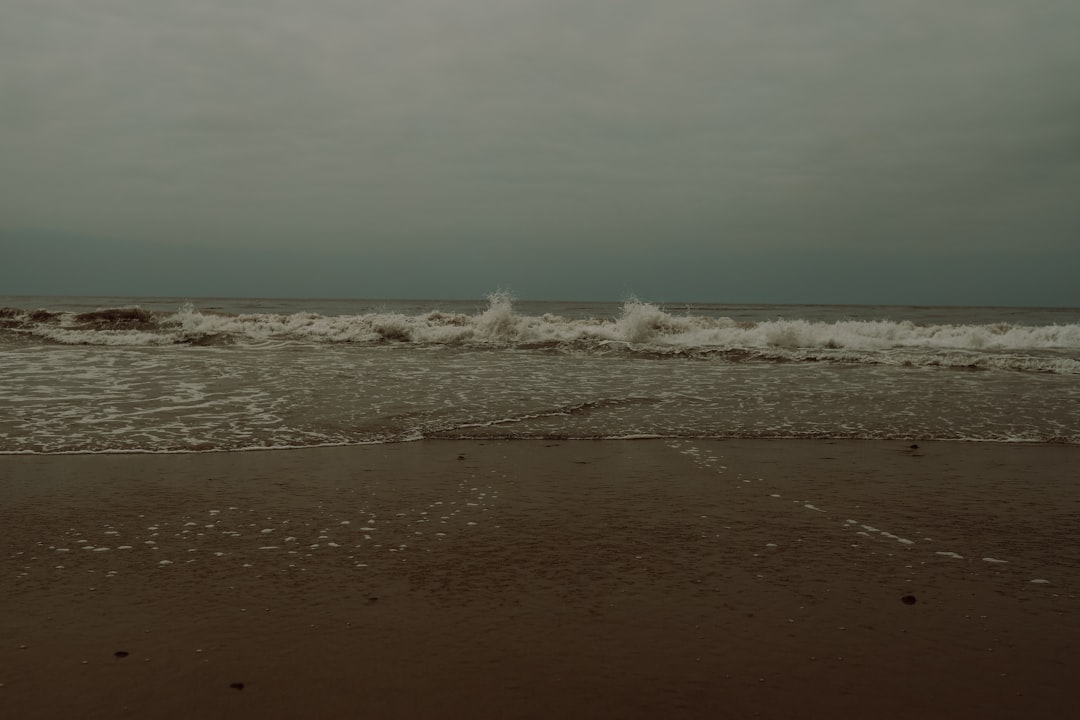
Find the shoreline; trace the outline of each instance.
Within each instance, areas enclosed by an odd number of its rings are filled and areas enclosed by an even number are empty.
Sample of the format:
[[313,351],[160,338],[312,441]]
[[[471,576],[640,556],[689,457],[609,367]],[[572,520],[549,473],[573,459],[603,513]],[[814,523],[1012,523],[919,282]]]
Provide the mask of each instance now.
[[215,455],[219,454],[361,449],[374,447],[418,444],[473,443],[485,444],[496,443],[554,444],[571,443],[628,443],[651,442],[686,443],[797,443],[855,443],[886,444],[899,447],[922,444],[1010,446],[1035,446],[1080,448],[1080,444],[1061,440],[1028,439],[932,438],[820,437],[752,437],[738,436],[726,437],[712,436],[703,438],[644,434],[640,435],[593,437],[526,437],[493,435],[458,438],[434,436],[395,440],[381,440],[303,445],[271,446],[256,446],[232,448],[154,450],[136,449],[74,450],[45,451],[23,450],[0,450],[0,460],[11,457],[53,457],[156,456]]
[[1051,717],[1070,705],[1080,634],[1080,549],[1070,545],[1080,513],[1076,446],[1051,444],[872,441],[866,440],[642,440],[627,441],[431,440],[381,445],[292,448],[286,453],[4,455],[0,459],[0,498],[7,584],[0,611],[0,707],[14,717],[359,717],[817,717],[858,712],[877,717]]

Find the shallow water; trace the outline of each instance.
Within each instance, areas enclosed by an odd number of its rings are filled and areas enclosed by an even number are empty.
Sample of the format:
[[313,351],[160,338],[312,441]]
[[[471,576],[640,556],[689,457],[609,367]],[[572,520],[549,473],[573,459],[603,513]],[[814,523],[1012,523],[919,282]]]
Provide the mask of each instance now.
[[164,308],[171,300],[107,301],[101,313],[92,299],[1,299],[7,306],[0,320],[0,452],[199,451],[403,441],[428,437],[615,438],[650,436],[693,438],[808,437],[1060,442],[1080,445],[1080,310],[730,306],[660,308],[651,304],[519,303],[498,295],[486,303],[251,300],[207,301]]

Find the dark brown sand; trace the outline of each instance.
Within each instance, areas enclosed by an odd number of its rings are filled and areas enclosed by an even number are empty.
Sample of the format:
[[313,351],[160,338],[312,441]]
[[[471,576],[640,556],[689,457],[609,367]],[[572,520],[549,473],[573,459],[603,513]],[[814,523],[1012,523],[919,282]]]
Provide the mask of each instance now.
[[853,442],[445,442],[255,453],[154,456],[9,456],[0,458],[0,572],[0,718],[823,718],[1023,718],[1072,716],[1080,673],[1080,450],[1071,447]]

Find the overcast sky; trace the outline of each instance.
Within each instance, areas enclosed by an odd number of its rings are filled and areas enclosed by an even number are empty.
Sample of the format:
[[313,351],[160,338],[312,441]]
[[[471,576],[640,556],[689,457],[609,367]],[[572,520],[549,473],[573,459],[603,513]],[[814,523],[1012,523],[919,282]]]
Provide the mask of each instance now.
[[501,287],[531,299],[614,299],[631,294],[662,301],[1080,305],[1080,2],[1073,0],[37,0],[1,0],[0,19],[0,294],[128,294],[474,298]]

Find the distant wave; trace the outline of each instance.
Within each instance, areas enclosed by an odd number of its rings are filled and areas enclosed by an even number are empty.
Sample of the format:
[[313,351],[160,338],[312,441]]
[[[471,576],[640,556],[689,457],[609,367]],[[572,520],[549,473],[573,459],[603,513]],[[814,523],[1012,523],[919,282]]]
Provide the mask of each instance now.
[[174,313],[158,313],[136,307],[102,308],[85,314],[0,307],[0,341],[115,346],[309,344],[398,344],[498,348],[597,355],[615,353],[734,362],[808,362],[903,365],[965,369],[988,369],[1080,375],[1080,324],[1030,326],[1002,323],[973,325],[921,324],[881,320],[824,322],[778,319],[755,323],[737,322],[729,318],[671,314],[657,305],[629,299],[616,317],[575,319],[548,314],[536,316],[516,314],[510,295],[496,292],[482,312],[470,314],[435,311],[413,315],[394,313],[326,316],[312,313],[235,315],[201,310],[187,303]]

